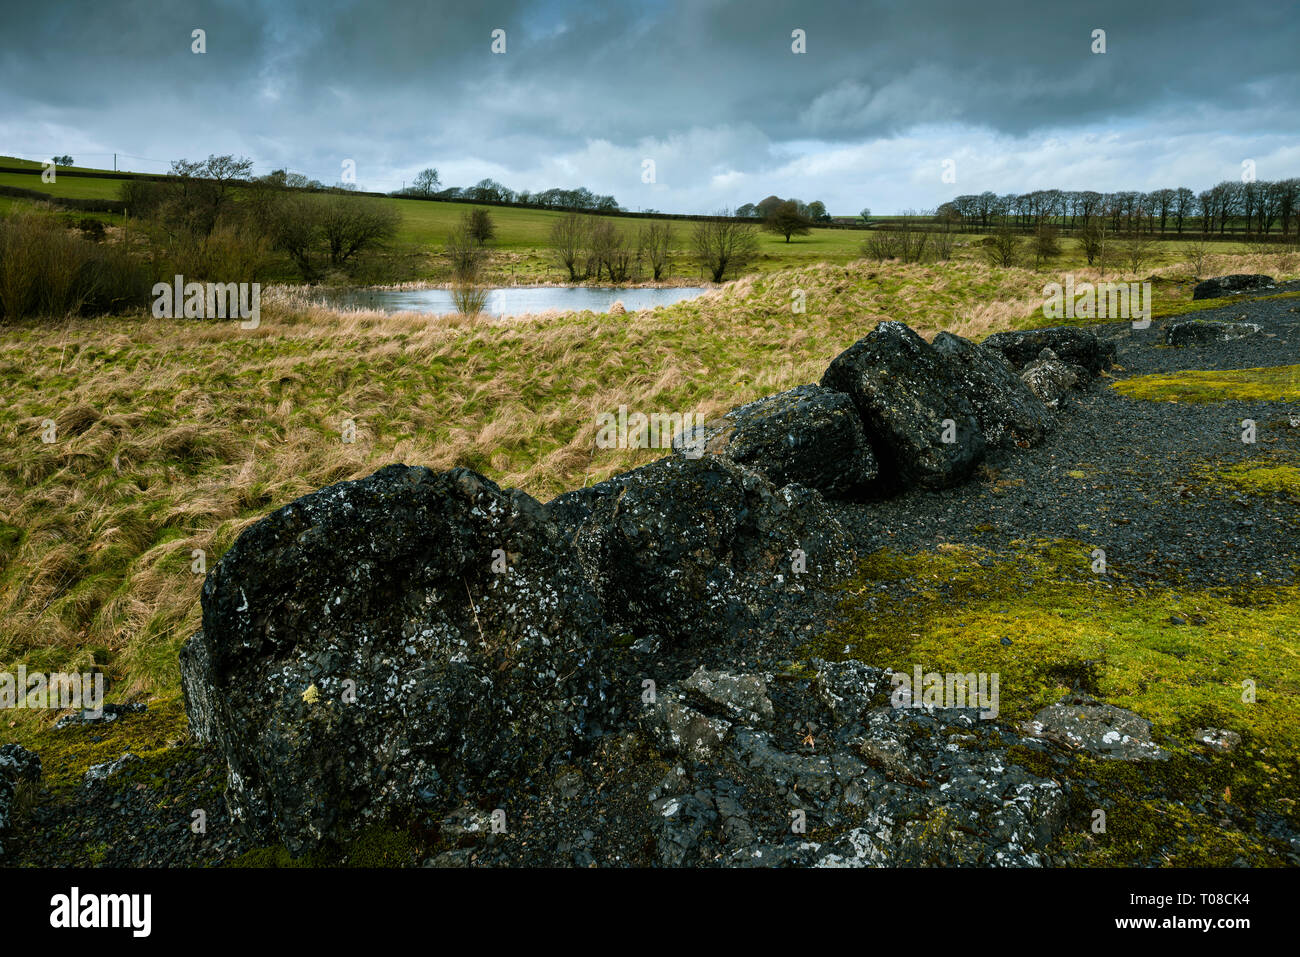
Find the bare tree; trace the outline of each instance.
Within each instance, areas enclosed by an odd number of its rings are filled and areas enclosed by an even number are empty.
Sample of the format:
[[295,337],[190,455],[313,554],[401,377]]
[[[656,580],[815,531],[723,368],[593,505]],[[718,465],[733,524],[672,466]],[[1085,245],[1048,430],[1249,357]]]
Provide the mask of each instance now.
[[1016,265],[1019,261],[1021,241],[1012,225],[1008,223],[1004,223],[994,231],[985,248],[985,254],[993,266],[1009,267]]
[[591,229],[591,258],[595,265],[596,278],[599,279],[602,269],[607,273],[611,282],[623,282],[628,278],[632,263],[632,251],[626,236],[608,218],[595,221]]
[[1195,279],[1199,279],[1205,277],[1210,260],[1210,253],[1211,245],[1205,237],[1201,237],[1184,245],[1183,250],[1187,262],[1191,267]]
[[[589,246],[591,231],[591,218],[577,213],[568,213],[554,222],[550,235],[552,254],[558,263],[567,269],[571,281],[579,281],[586,278],[585,258]],[[583,273],[579,273],[580,264],[583,268]]]
[[400,213],[380,200],[333,195],[318,198],[320,231],[329,254],[331,266],[341,266],[363,250],[378,245],[394,235],[400,222]]
[[1056,228],[1045,222],[1041,222],[1035,230],[1032,243],[1036,267],[1059,256],[1061,251]]
[[728,269],[739,272],[757,255],[758,243],[754,223],[733,221],[731,210],[723,210],[715,214],[714,219],[700,221],[696,224],[693,235],[693,244],[697,260],[710,271],[713,282],[721,282]]
[[1078,235],[1077,242],[1080,249],[1084,254],[1088,265],[1101,265],[1105,259],[1105,253],[1109,238],[1106,214],[1102,212],[1087,220]]
[[672,232],[670,222],[652,222],[647,226],[642,228],[638,235],[638,258],[642,258],[649,264],[655,281],[661,280],[668,261]]
[[415,178],[413,189],[417,194],[428,196],[436,192],[440,185],[439,173],[436,168],[430,167],[421,171]]

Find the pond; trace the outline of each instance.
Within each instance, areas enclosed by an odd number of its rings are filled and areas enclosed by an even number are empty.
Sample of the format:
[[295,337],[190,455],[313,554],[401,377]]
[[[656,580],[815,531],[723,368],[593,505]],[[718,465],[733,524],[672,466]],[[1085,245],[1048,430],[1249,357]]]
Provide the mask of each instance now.
[[[642,287],[531,286],[527,287],[502,287],[490,289],[484,312],[497,317],[553,311],[587,311],[606,312],[614,302],[620,301],[628,312],[663,306],[696,297],[707,291],[704,287]],[[423,289],[361,289],[321,294],[320,301],[333,307],[374,309],[389,312],[410,311],[434,314],[452,313],[456,311],[450,290],[441,288]]]

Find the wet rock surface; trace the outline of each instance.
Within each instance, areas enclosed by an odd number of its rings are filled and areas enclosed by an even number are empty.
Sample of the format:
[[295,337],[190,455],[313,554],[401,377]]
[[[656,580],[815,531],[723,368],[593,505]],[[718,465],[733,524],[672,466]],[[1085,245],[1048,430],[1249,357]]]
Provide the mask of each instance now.
[[1085,370],[1088,377],[1094,377],[1110,367],[1114,362],[1116,351],[1114,344],[1098,336],[1092,331],[1075,327],[1054,327],[1049,328],[1001,332],[986,338],[981,345],[1002,354],[1013,367],[1022,370],[1032,362],[1044,358],[1041,354],[1045,349],[1053,353],[1051,357]]
[[832,361],[822,379],[821,385],[850,395],[857,409],[887,477],[907,484],[932,489],[953,486],[967,478],[982,458],[986,447],[983,431],[954,367],[941,353],[901,322],[885,322]]
[[961,337],[942,331],[933,340],[933,347],[949,360],[962,384],[963,391],[972,404],[986,443],[989,447],[1030,446],[1040,443],[1054,424],[1053,417],[1045,406],[1045,400],[1012,370],[1000,353],[983,347]]
[[1267,291],[1273,289],[1276,284],[1274,279],[1266,275],[1256,274],[1234,274],[1205,280],[1193,288],[1192,300],[1197,300],[1223,297],[1251,291]]
[[424,469],[390,466],[363,480],[332,486],[293,502],[245,532],[210,574],[203,591],[204,625],[182,656],[183,681],[194,724],[229,760],[228,796],[234,819],[295,851],[308,847],[363,819],[445,798],[460,785],[510,779],[537,755],[564,754],[599,707],[603,690],[592,660],[603,643],[603,621],[574,557],[535,500],[462,469],[436,475]]
[[719,455],[758,471],[779,487],[793,482],[814,489],[828,496],[844,496],[863,489],[879,476],[879,467],[851,399],[842,393],[810,384],[736,408],[722,417],[674,437],[673,449],[684,456]]
[[1170,323],[1166,328],[1166,341],[1168,345],[1177,347],[1192,344],[1200,344],[1229,340],[1255,334],[1261,332],[1261,327],[1255,323],[1241,322],[1189,320]]

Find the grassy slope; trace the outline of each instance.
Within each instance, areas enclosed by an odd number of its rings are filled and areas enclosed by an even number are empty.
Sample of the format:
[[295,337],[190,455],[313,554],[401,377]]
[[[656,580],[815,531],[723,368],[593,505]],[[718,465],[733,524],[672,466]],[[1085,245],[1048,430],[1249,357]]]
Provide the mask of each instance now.
[[[740,280],[695,301],[620,317],[586,313],[502,322],[419,316],[345,315],[264,302],[262,328],[125,318],[0,327],[0,374],[10,384],[0,408],[0,595],[0,667],[20,659],[35,667],[68,669],[99,662],[137,688],[174,688],[176,647],[197,624],[199,577],[191,572],[191,550],[204,549],[210,565],[248,523],[310,490],[399,460],[443,469],[460,463],[543,498],[658,457],[656,450],[593,450],[596,414],[627,405],[633,410],[715,414],[746,401],[818,379],[830,359],[885,318],[900,319],[929,335],[945,327],[975,338],[1008,327],[1046,322],[1033,308],[1041,299],[1042,274],[966,261],[934,266],[821,265]],[[1186,287],[1161,285],[1170,306],[1186,299]],[[807,313],[791,313],[791,291],[807,293]],[[56,444],[39,441],[46,418],[59,427]],[[357,421],[357,443],[341,442],[342,422]],[[1242,259],[1224,265],[1253,271],[1267,265]]]

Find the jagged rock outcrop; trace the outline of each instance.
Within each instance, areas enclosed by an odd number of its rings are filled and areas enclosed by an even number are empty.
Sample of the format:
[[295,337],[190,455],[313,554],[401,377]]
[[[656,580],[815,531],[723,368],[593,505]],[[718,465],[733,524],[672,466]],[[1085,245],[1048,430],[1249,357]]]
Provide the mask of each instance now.
[[835,358],[821,380],[822,386],[848,394],[855,404],[887,478],[932,489],[949,487],[966,479],[983,458],[986,445],[981,425],[952,365],[938,351],[903,323],[882,321],[875,330]]
[[468,782],[506,781],[539,756],[563,755],[600,706],[603,688],[592,659],[603,641],[604,620],[572,552],[536,501],[462,468],[441,474],[394,464],[362,480],[336,484],[292,502],[244,532],[211,572],[203,589],[203,629],[186,645],[181,658],[183,688],[194,728],[215,742],[229,763],[228,801],[235,819],[297,852],[364,818],[423,801],[437,803]]
[[1258,274],[1234,274],[1225,276],[1211,278],[1198,283],[1193,290],[1192,300],[1219,298],[1254,290],[1272,288],[1275,284],[1274,278],[1266,275]]
[[[889,673],[860,663],[816,661],[816,676],[799,680],[772,727],[746,719],[726,720],[684,706],[684,685],[667,688],[670,706],[646,709],[647,727],[681,764],[651,794],[649,816],[656,830],[659,860],[663,865],[768,866],[1032,866],[1044,864],[1043,849],[1063,827],[1068,803],[1065,787],[1017,765],[1008,754],[1013,747],[1043,752],[1048,746],[995,722],[981,720],[977,710],[892,707],[886,703]],[[830,704],[831,724],[793,737],[781,729],[792,713],[805,713],[815,699]]]
[[990,447],[1033,446],[1041,442],[1054,425],[1054,420],[1044,403],[1010,367],[999,352],[984,348],[965,338],[941,331],[932,342],[933,347],[953,365],[961,381],[964,393],[972,403],[986,442]]
[[825,581],[848,569],[845,533],[828,512],[819,492],[793,484],[777,489],[760,474],[716,455],[695,459],[673,456],[558,497],[547,505],[548,512],[570,541],[610,624],[641,637],[654,637],[676,642],[722,639],[741,635],[757,620],[757,609],[769,607],[774,594],[803,591],[807,584]]
[[1058,360],[1085,371],[1084,381],[1089,380],[1112,366],[1115,358],[1115,345],[1084,329],[1066,326],[1001,332],[987,337],[981,344],[986,348],[996,350],[1016,369],[1022,371],[1031,363],[1041,359],[1044,350],[1050,350]]
[[847,395],[815,385],[805,385],[739,407],[695,429],[684,431],[673,439],[673,450],[687,457],[718,455],[761,472],[777,487],[793,483],[817,490],[828,496],[845,496],[862,489],[878,477],[879,468],[852,400]]

